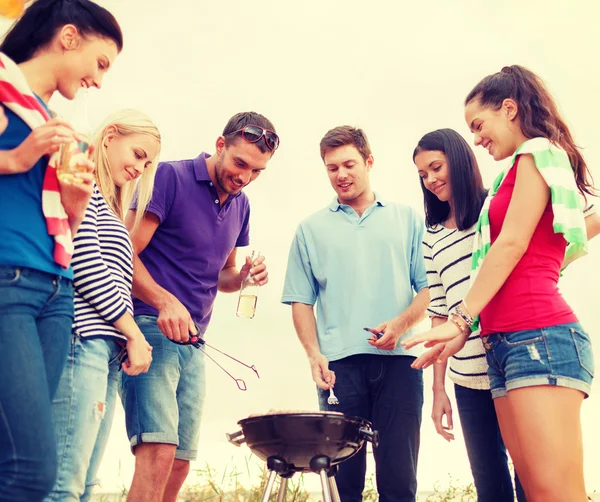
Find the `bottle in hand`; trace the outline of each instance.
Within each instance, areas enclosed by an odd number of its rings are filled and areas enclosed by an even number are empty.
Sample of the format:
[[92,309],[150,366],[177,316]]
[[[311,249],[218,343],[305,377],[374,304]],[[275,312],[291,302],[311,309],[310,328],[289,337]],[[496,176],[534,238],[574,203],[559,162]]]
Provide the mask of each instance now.
[[62,182],[79,183],[83,181],[73,175],[78,172],[86,172],[87,168],[84,166],[79,166],[77,162],[89,159],[91,153],[90,148],[89,125],[88,116],[87,89],[83,88],[78,92],[73,104],[73,112],[70,122],[78,137],[77,139],[71,142],[61,144],[59,152],[59,162],[57,168],[57,176]]
[[[240,317],[252,319],[255,315],[256,309],[258,290],[259,286],[252,276],[248,275],[242,284],[240,291],[236,315]],[[252,264],[260,255],[260,253],[255,253],[253,250],[251,257]]]

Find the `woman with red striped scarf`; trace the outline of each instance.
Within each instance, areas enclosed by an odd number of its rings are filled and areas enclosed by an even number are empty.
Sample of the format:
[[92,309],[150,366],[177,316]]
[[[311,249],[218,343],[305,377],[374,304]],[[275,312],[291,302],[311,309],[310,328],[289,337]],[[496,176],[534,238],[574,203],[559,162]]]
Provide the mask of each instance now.
[[73,249],[72,237],[83,218],[92,190],[92,163],[86,164],[87,172],[76,174],[80,182],[60,183],[56,175],[56,154],[61,144],[73,141],[77,136],[68,123],[60,119],[51,119],[47,103],[56,91],[68,99],[73,99],[81,87],[100,87],[104,75],[122,48],[123,40],[119,24],[109,12],[89,0],[36,0],[12,27],[0,45],[0,97],[7,120],[6,128],[0,136],[0,498],[4,501],[41,501],[53,487],[57,466],[55,438],[51,415],[51,404],[67,355],[73,319],[73,290],[70,260]]

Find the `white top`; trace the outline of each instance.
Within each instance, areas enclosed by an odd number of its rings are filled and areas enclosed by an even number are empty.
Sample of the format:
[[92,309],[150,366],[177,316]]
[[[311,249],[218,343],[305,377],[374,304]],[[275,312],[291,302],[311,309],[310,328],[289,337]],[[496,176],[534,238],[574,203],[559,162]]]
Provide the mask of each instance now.
[[[426,229],[423,241],[423,250],[431,299],[427,312],[430,317],[447,317],[461,302],[468,293],[471,268],[471,258],[476,225],[464,230],[450,229],[439,224]],[[449,359],[448,375],[453,382],[464,387],[483,390],[490,388],[487,372],[488,367],[479,330],[470,335],[463,349]]]
[[113,326],[114,322],[127,312],[133,315],[131,293],[133,273],[133,249],[128,232],[124,224],[112,211],[96,187],[74,240],[75,250],[72,262],[75,292],[74,296],[75,316],[73,328],[80,337],[113,337],[127,341],[126,337]]

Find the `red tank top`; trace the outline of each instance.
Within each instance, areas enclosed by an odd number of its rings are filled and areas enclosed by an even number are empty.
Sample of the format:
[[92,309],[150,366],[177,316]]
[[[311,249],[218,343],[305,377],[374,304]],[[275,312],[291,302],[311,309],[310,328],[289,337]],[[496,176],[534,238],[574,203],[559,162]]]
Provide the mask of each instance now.
[[[536,329],[567,323],[577,322],[577,318],[560,293],[558,287],[558,282],[566,248],[566,241],[562,234],[553,232],[553,212],[550,200],[533,234],[527,250],[496,295],[480,314],[482,336],[500,332],[511,332]],[[514,189],[519,156],[491,202],[489,210],[491,239],[493,245],[501,230]]]

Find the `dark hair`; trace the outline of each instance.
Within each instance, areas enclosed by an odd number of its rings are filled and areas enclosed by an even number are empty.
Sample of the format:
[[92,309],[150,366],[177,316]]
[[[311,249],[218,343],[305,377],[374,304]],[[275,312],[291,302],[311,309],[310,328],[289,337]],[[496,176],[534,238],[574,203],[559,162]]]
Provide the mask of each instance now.
[[322,139],[320,143],[320,153],[323,160],[328,151],[347,145],[354,145],[365,161],[371,154],[371,149],[366,135],[362,129],[351,127],[353,126],[339,126],[328,131]]
[[574,172],[576,182],[580,192],[594,195],[595,191],[591,174],[566,124],[560,114],[553,98],[541,78],[526,68],[517,65],[503,67],[500,72],[487,76],[474,87],[465,100],[465,105],[476,99],[484,106],[489,106],[499,109],[505,99],[511,98],[518,104],[518,116],[523,134],[528,138],[543,137],[564,149],[568,156]]
[[[472,226],[477,220],[488,191],[484,188],[478,164],[470,147],[462,136],[452,129],[439,129],[423,136],[419,141],[413,153],[413,163],[417,154],[423,151],[437,151],[445,153],[454,208],[454,215],[458,229],[463,230]],[[449,202],[442,201],[426,188],[421,178],[421,186],[423,191],[426,220],[426,224],[430,227],[444,222],[448,217],[450,210]]]
[[[231,117],[223,130],[222,134],[225,139],[225,146],[227,147],[233,143],[235,137],[241,137],[241,129],[248,125],[256,125],[265,129],[268,129],[276,133],[275,128],[271,121],[259,113],[253,112],[240,112]],[[274,153],[266,146],[266,139],[264,136],[256,143],[254,143],[260,150],[263,153],[269,152]]]
[[123,49],[123,37],[119,24],[111,13],[104,8],[89,0],[35,0],[25,11],[21,18],[15,22],[0,44],[0,50],[18,64],[22,63],[31,59],[37,51],[47,46],[62,27],[68,24],[74,25],[82,36],[96,36],[114,41],[119,51]]

